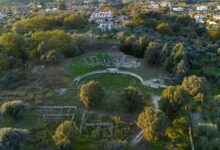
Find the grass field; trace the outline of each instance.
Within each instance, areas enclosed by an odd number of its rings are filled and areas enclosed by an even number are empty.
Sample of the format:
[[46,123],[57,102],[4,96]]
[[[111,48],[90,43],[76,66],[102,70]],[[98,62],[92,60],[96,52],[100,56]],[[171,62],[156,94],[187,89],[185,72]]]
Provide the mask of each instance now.
[[[82,56],[79,56],[75,58],[74,59],[72,62],[67,62],[69,63],[68,65],[68,69],[73,76],[78,76],[82,74],[94,71],[106,69],[107,67],[103,65],[90,66],[85,63],[84,59],[88,60],[89,63],[91,63],[91,56],[93,56],[97,57],[100,62],[104,61],[103,60],[102,56],[107,53],[103,52],[91,52],[93,53],[88,53],[91,55],[86,54]],[[110,61],[111,61],[111,58],[106,58]]]
[[123,111],[123,108],[121,104],[123,101],[123,99],[122,94],[124,89],[129,86],[133,86],[141,92],[145,98],[144,102],[145,106],[151,106],[151,100],[150,95],[159,95],[161,91],[159,90],[154,89],[146,87],[143,87],[138,79],[134,78],[135,77],[121,75],[115,74],[104,74],[102,75],[90,77],[84,80],[83,83],[85,83],[91,80],[97,81],[101,84],[105,91],[105,95],[106,95],[102,105],[101,105],[99,109],[103,111],[110,112],[114,112],[112,111],[118,112]]

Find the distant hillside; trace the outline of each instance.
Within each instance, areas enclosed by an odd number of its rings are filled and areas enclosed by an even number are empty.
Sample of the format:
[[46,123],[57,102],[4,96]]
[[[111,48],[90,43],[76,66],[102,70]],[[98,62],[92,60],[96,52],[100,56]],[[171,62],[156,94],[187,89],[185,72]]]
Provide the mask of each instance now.
[[8,4],[13,3],[28,3],[38,1],[45,2],[49,2],[54,1],[56,0],[0,0],[0,3],[10,3]]

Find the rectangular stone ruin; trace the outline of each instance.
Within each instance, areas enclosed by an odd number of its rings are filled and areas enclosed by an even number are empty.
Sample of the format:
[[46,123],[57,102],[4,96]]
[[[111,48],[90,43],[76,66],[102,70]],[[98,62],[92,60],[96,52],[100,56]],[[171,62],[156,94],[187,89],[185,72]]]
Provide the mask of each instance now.
[[64,119],[64,117],[71,117],[71,120],[74,120],[74,116],[76,115],[74,115],[76,108],[77,110],[77,106],[36,106],[36,109],[41,110],[42,113],[40,113],[43,117],[45,119],[49,118],[54,119]]
[[[114,135],[113,134],[113,123],[111,122],[101,122],[101,118],[100,117],[102,116],[98,115],[98,116],[100,120],[100,122],[94,122],[90,123],[92,122],[87,122],[86,119],[86,114],[96,114],[93,112],[84,112],[82,116],[80,128],[80,133],[82,137],[82,128],[85,127],[109,127],[110,129],[110,136]],[[88,137],[88,135],[83,135],[86,136]]]

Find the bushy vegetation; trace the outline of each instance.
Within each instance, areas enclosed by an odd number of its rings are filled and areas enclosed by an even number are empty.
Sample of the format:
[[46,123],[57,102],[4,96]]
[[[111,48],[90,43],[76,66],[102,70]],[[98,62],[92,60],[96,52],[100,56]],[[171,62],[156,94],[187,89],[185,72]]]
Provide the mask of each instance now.
[[153,65],[151,66],[155,65],[156,66],[160,64],[160,56],[161,50],[162,48],[160,44],[155,42],[150,42],[145,51],[144,58],[145,60],[148,65]]
[[161,140],[164,136],[165,130],[167,128],[168,124],[168,120],[166,116],[163,112],[158,110],[158,111],[151,107],[146,107],[143,112],[139,115],[137,123],[137,126],[145,133],[143,133],[146,140],[153,143],[159,141],[157,140]]
[[66,121],[62,123],[57,127],[57,128],[53,137],[54,140],[57,146],[62,150],[66,149],[70,149],[73,148],[77,138],[78,138],[79,132],[79,130],[75,123],[76,122]]
[[79,49],[78,45],[74,39],[69,35],[67,34],[62,30],[52,30],[50,31],[36,31],[35,33],[24,36],[14,33],[6,33],[0,36],[0,57],[2,58],[0,62],[0,68],[2,68],[0,72],[6,71],[14,68],[21,67],[27,60],[31,60],[37,62],[35,63],[48,64],[53,64],[59,62],[65,57],[72,57],[82,53],[80,49]]
[[137,57],[143,57],[143,55],[147,45],[148,45],[149,41],[149,40],[144,37],[140,37],[128,36],[130,37],[125,37],[127,38],[122,39],[120,47],[120,51],[121,49],[124,53],[136,56]]
[[77,44],[72,38],[71,36],[67,34],[62,30],[52,30],[54,31],[50,31],[42,32],[43,31],[36,32],[32,34],[32,38],[34,45],[31,45],[32,48],[29,48],[33,50],[29,52],[29,56],[34,59],[41,59],[47,61],[47,59],[43,59],[48,57],[48,61],[50,61],[50,56],[56,56],[58,60],[63,57],[59,55],[63,55],[66,57],[72,57],[80,53],[80,51]]
[[0,149],[3,150],[20,150],[22,149],[21,146],[25,139],[29,133],[29,131],[25,129],[8,128],[0,128]]
[[189,94],[185,91],[183,87],[179,86],[173,87],[175,86],[170,86],[163,90],[163,91],[161,95],[160,103],[160,108],[169,118],[173,118],[183,107],[184,110],[184,106],[188,103],[189,103],[191,98],[190,98]]
[[103,102],[102,101],[105,95],[104,92],[104,90],[99,83],[100,82],[93,81],[89,81],[89,82],[81,86],[80,91],[80,99],[85,106],[85,107],[89,108],[87,107],[95,107],[99,104]]
[[3,103],[0,108],[2,114],[6,116],[9,116],[15,119],[19,119],[19,118],[23,117],[26,111],[26,107],[24,103],[22,101],[18,101],[14,100],[16,101],[11,101]]
[[219,149],[219,145],[220,139],[219,141],[220,133],[218,129],[217,129],[215,125],[202,125],[198,127],[198,131],[196,135],[196,139],[195,137],[197,143],[198,143],[200,144],[194,146],[196,147],[194,148],[203,150],[208,149]]
[[182,81],[182,86],[193,98],[196,102],[202,102],[206,99],[206,95],[208,91],[209,88],[207,80],[203,77],[199,77],[194,75],[192,76],[191,76],[184,78],[183,83]]
[[72,15],[65,17],[64,22],[64,26],[69,29],[81,29],[85,26],[86,22],[85,18],[78,14],[72,14]]
[[123,101],[122,102],[124,106],[127,110],[129,112],[134,112],[140,109],[143,103],[143,98],[139,91],[135,88],[131,86],[130,86],[124,89],[123,97]]
[[14,23],[12,29],[17,33],[22,34],[27,33],[31,31],[33,32],[40,31],[45,31],[50,29],[54,26],[53,25],[52,19],[45,17],[34,17],[26,19],[16,22],[15,25]]
[[138,13],[133,16],[132,20],[138,24],[136,25],[143,25],[147,27],[152,29],[152,30],[160,32],[161,34],[170,35],[177,35],[186,37],[193,36],[201,36],[201,34],[205,36],[206,32],[195,32],[198,31],[200,28],[201,27],[197,24],[196,23],[194,19],[187,15],[173,16],[171,16],[171,15],[158,12],[151,11],[146,13],[142,12]]

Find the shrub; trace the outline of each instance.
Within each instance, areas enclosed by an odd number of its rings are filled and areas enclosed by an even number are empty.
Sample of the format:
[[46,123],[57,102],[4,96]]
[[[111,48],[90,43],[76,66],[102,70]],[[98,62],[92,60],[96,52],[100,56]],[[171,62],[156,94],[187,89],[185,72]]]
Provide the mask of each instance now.
[[17,119],[24,116],[26,110],[25,106],[22,101],[21,101],[13,100],[15,101],[6,102],[2,105],[0,109],[2,114],[8,116],[13,117],[11,118]]
[[21,144],[29,133],[29,131],[25,129],[8,128],[0,128],[0,149],[3,150],[20,150],[21,148]]
[[104,97],[104,91],[100,84],[98,83],[100,82],[93,81],[89,81],[89,82],[81,86],[80,91],[80,99],[83,103],[85,106],[86,107],[91,107],[91,106],[93,107],[97,105],[97,104],[101,102]]

